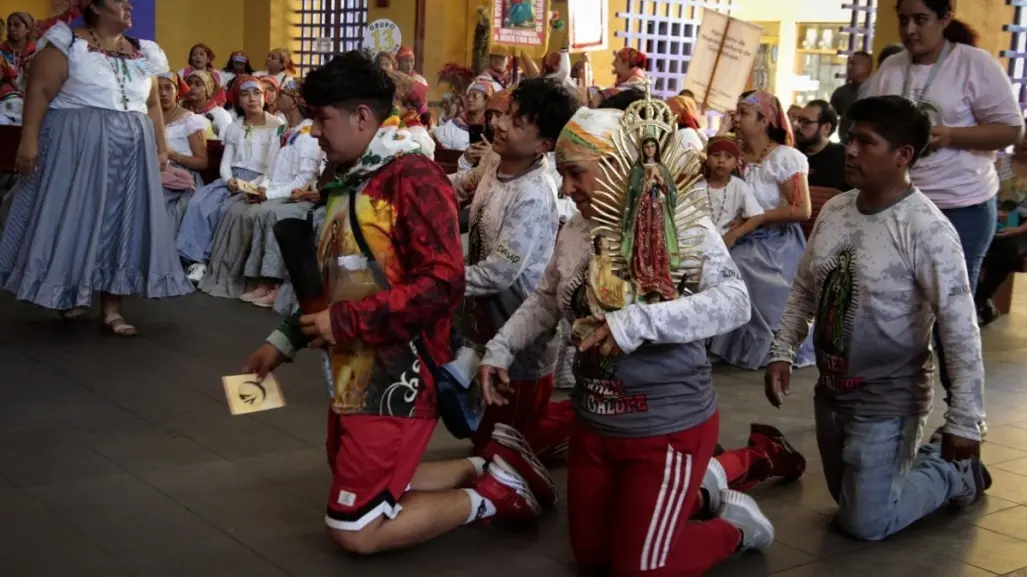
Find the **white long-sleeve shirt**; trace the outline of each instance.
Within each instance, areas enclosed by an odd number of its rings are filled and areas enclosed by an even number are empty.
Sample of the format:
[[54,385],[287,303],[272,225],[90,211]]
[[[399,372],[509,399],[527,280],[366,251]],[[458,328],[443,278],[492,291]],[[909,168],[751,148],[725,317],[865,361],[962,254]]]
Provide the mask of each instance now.
[[276,150],[273,158],[269,161],[269,170],[257,186],[265,188],[267,200],[288,198],[294,190],[303,188],[318,178],[322,164],[323,153],[316,139],[309,134],[313,121],[306,119],[293,128],[280,127],[279,145]]
[[820,374],[816,387],[816,396],[829,402],[839,412],[871,417],[925,415],[932,409],[935,366],[931,349],[933,327],[937,324],[951,382],[951,399],[946,416],[946,432],[978,441],[984,371],[976,312],[960,240],[953,226],[929,198],[914,188],[892,206],[867,215],[857,208],[858,189],[843,193],[828,201],[821,209],[793,284],[779,330],[770,349],[770,362],[792,362],[797,346],[805,340],[815,319],[814,342]]
[[227,183],[232,178],[232,168],[243,168],[264,175],[268,172],[269,160],[273,158],[279,146],[279,139],[278,130],[281,125],[281,121],[273,115],[265,112],[266,125],[262,126],[246,126],[244,119],[237,120],[226,129],[224,140],[224,150],[219,170],[219,174],[222,180]]
[[[690,252],[697,241],[702,260],[691,264],[700,267],[697,292],[671,301],[649,304],[632,304],[604,316],[618,347],[623,351],[608,367],[597,359],[594,351],[580,354],[575,363],[576,388],[572,396],[580,419],[606,435],[631,437],[652,436],[685,430],[706,421],[716,409],[716,400],[704,340],[728,332],[748,322],[751,310],[747,289],[718,231],[709,219],[704,217],[689,229],[679,231],[679,243]],[[594,251],[591,236],[591,223],[578,213],[564,227],[558,236],[555,252],[538,286],[488,345],[482,364],[503,368],[509,367],[518,353],[565,318],[571,321],[591,314],[580,307],[587,268]]]

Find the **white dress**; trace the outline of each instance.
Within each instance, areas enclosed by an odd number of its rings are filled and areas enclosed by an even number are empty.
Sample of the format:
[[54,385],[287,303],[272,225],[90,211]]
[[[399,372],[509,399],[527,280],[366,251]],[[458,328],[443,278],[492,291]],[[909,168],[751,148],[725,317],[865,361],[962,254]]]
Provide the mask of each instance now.
[[40,128],[37,169],[15,189],[9,221],[21,226],[6,226],[0,244],[0,286],[22,300],[57,310],[91,306],[95,292],[163,298],[187,294],[192,290],[182,273],[164,203],[154,126],[146,104],[156,84],[156,76],[168,70],[167,58],[154,42],[129,40],[139,53],[131,57],[103,52],[91,47],[64,23],[56,23],[40,40],[41,51],[51,45],[67,58],[67,77],[49,106]]
[[213,140],[224,140],[228,127],[233,124],[236,120],[232,113],[219,105],[206,112],[198,113],[211,123],[211,129],[208,135],[208,139]]
[[211,129],[211,123],[208,119],[201,115],[186,111],[185,115],[178,119],[165,125],[165,136],[169,150],[184,155],[191,156],[192,152],[188,137],[201,131],[206,139]]

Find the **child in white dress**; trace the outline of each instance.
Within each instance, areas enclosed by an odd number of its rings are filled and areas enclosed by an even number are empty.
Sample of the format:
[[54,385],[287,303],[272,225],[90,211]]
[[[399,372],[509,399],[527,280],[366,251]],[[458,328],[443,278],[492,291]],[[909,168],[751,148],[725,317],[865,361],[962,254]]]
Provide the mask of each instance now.
[[756,199],[751,187],[746,181],[734,175],[741,155],[741,147],[737,140],[729,136],[715,136],[707,144],[707,174],[706,183],[712,220],[722,235],[725,243],[730,249],[738,239],[756,229],[760,224],[764,211]]

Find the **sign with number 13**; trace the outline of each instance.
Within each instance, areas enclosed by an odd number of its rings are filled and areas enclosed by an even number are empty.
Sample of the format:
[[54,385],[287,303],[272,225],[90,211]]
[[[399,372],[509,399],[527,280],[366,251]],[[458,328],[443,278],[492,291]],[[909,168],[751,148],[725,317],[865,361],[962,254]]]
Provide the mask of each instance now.
[[395,54],[401,46],[402,42],[402,35],[401,31],[394,21],[386,19],[378,19],[367,25],[364,32],[363,47],[375,55],[384,52]]

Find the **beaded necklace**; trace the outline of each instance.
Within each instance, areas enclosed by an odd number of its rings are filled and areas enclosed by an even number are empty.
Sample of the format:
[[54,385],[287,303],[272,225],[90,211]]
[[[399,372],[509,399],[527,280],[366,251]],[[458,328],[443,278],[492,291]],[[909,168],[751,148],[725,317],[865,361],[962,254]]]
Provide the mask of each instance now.
[[129,106],[129,100],[126,89],[126,83],[132,81],[132,77],[130,69],[124,56],[127,54],[123,47],[124,38],[119,36],[116,52],[119,56],[111,56],[110,52],[105,50],[94,30],[89,27],[88,32],[93,43],[103,54],[106,61],[111,68],[113,72],[121,94],[121,102],[123,109],[127,111]]
[[[707,194],[711,206],[712,218],[714,225],[719,226],[726,206],[726,200],[725,198],[730,181],[730,176],[728,182],[724,187],[715,189],[707,183]],[[717,197],[715,201],[714,197]]]

